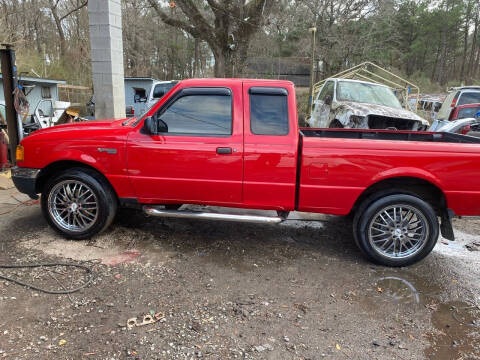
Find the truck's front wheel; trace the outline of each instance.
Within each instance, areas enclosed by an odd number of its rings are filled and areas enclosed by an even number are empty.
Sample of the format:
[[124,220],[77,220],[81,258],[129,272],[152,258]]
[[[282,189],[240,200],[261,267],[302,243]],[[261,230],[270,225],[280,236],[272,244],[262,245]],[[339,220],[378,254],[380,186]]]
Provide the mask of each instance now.
[[383,197],[372,202],[367,202],[360,206],[355,216],[354,223],[354,234],[357,244],[369,259],[377,263],[388,266],[406,266],[418,262],[430,253],[435,245],[439,235],[439,226],[437,217],[432,207],[426,202],[415,196],[404,194],[396,194]]
[[88,169],[76,168],[66,170],[50,180],[46,185],[42,193],[41,202],[43,214],[50,225],[59,232],[68,238],[77,239],[87,239],[107,228],[114,218],[117,208],[117,200],[115,195],[109,185],[98,174]]

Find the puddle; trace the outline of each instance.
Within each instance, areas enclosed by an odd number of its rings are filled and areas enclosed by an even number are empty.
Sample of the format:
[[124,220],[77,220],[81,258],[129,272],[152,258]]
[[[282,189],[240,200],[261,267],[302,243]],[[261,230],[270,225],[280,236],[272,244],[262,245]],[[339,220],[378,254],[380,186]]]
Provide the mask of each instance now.
[[407,278],[396,274],[379,277],[375,284],[376,292],[375,300],[392,302],[400,306],[404,306],[413,311],[427,309],[431,312],[431,320],[434,330],[426,335],[431,346],[425,350],[426,359],[445,360],[480,360],[480,304],[475,304],[462,301],[455,301],[443,302],[440,295],[442,291],[441,287],[415,275],[408,274]]
[[380,278],[377,282],[377,291],[383,293],[387,297],[391,299],[395,303],[416,304],[420,304],[420,295],[414,285],[409,281],[400,277],[394,276],[388,276]]
[[438,308],[432,315],[432,323],[435,328],[437,333],[429,336],[431,347],[426,350],[425,354],[428,359],[442,360],[461,359],[465,360],[470,359],[480,359],[480,307],[464,302],[451,302],[449,303],[439,304]]

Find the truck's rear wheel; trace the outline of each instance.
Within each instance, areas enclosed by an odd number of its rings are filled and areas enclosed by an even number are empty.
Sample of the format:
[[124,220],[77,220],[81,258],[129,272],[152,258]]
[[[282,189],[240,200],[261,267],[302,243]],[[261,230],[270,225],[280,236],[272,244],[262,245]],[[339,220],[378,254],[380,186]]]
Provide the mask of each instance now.
[[354,220],[354,234],[357,244],[365,255],[371,260],[377,263],[388,266],[406,266],[418,262],[430,253],[435,245],[439,235],[439,226],[437,217],[432,207],[426,202],[415,196],[404,194],[396,194],[383,197],[372,202],[366,202],[359,207]]
[[92,170],[79,168],[66,170],[50,180],[46,185],[42,194],[41,202],[43,214],[50,225],[59,232],[68,238],[77,239],[87,239],[99,233],[107,228],[111,223],[115,215],[117,208],[117,201],[116,197],[108,183]]

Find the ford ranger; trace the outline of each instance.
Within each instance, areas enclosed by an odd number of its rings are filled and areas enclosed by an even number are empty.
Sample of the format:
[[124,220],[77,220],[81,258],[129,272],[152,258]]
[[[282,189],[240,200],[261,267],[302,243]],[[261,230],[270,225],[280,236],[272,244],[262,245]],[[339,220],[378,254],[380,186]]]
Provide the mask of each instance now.
[[[455,134],[443,133],[357,129],[299,129],[294,85],[289,81],[232,79],[193,79],[181,81],[145,113],[134,118],[68,124],[40,130],[25,138],[17,148],[17,166],[11,174],[18,189],[34,198],[41,192],[41,206],[47,222],[64,236],[75,239],[89,238],[107,228],[114,218],[118,207],[135,207],[152,216],[196,218],[269,223],[278,223],[286,220],[290,211],[298,211],[353,216],[353,236],[360,249],[371,260],[387,266],[405,266],[421,260],[434,249],[440,230],[445,238],[453,239],[451,220],[452,215],[480,215],[480,139]],[[181,210],[181,204],[197,204],[235,208],[275,210],[278,216],[242,215]]]

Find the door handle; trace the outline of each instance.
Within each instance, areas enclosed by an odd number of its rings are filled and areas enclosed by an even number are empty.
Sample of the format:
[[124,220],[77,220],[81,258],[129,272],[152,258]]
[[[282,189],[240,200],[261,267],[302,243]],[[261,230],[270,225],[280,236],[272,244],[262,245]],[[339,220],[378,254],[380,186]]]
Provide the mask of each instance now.
[[232,154],[232,148],[228,147],[219,147],[216,149],[216,153],[219,154]]

